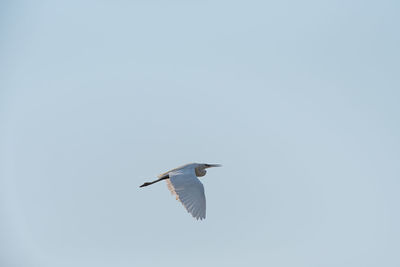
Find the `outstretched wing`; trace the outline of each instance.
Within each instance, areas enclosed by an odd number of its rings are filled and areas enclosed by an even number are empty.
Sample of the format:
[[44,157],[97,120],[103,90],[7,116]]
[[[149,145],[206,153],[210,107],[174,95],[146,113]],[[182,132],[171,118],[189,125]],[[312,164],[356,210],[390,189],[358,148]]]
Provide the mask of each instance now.
[[176,171],[169,172],[169,178],[167,181],[167,185],[172,194],[176,195],[176,199],[180,201],[186,209],[194,218],[199,219],[205,219],[206,215],[206,202],[203,185],[200,181],[195,175],[194,171],[192,172],[185,170],[180,170]]

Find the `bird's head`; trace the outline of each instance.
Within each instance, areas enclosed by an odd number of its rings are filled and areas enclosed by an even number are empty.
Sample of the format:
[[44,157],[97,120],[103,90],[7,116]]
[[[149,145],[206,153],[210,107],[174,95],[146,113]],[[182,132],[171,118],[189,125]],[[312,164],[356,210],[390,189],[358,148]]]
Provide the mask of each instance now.
[[207,172],[206,170],[207,168],[216,167],[220,167],[223,165],[217,164],[209,164],[201,163],[203,164],[198,164],[198,165],[195,169],[196,176],[200,177],[204,176]]

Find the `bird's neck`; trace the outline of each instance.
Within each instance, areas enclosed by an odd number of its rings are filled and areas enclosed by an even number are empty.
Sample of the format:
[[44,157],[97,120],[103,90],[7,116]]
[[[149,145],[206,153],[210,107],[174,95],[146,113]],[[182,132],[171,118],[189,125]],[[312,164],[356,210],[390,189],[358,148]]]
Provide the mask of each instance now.
[[205,176],[206,172],[203,168],[197,167],[195,169],[195,173],[197,177],[200,177]]

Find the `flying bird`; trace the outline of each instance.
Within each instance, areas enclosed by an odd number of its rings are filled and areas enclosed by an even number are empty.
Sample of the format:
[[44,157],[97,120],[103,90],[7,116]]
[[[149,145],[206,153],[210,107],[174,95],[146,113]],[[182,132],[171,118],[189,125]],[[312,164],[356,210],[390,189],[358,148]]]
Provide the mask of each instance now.
[[206,218],[206,202],[203,185],[197,177],[201,177],[205,176],[207,168],[216,167],[220,167],[220,164],[207,164],[191,163],[176,168],[156,176],[160,179],[150,182],[146,182],[139,187],[144,187],[166,179],[167,186],[171,193],[176,196],[176,199],[180,201],[186,209],[194,218],[202,220]]

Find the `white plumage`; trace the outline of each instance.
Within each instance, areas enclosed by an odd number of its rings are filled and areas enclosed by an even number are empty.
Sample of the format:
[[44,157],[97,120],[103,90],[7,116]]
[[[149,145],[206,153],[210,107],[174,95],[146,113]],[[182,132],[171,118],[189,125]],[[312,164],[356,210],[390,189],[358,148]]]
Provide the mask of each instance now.
[[165,179],[167,183],[167,186],[173,195],[175,195],[177,200],[179,200],[186,209],[194,218],[202,220],[206,218],[206,200],[203,185],[197,177],[203,177],[206,173],[206,168],[222,166],[218,164],[207,164],[191,163],[171,170],[160,175],[158,180],[152,182],[144,183],[141,187],[147,186],[149,185]]

